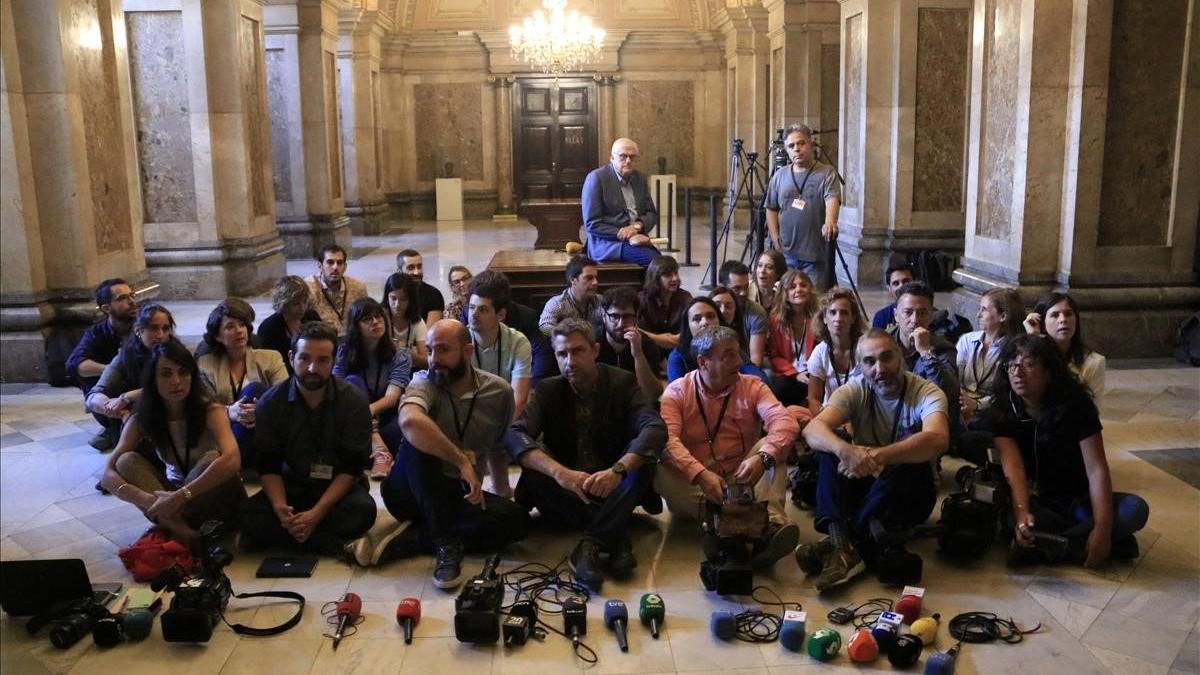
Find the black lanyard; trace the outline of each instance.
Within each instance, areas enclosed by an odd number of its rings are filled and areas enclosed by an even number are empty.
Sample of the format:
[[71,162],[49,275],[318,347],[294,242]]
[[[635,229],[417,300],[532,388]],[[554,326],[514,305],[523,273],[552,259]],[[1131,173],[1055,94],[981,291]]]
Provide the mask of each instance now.
[[476,402],[479,397],[479,388],[474,388],[471,401],[467,411],[466,418],[460,426],[459,417],[457,410],[457,396],[447,388],[441,387],[447,395],[454,420],[454,425],[460,445],[465,445],[465,434],[469,426],[474,410]]
[[[296,447],[300,439],[311,429],[315,432],[313,444],[315,448],[316,459],[323,459],[325,447],[325,433],[326,429],[325,418],[327,411],[335,411],[338,394],[337,388],[331,379],[322,392],[322,399],[319,405],[314,409],[309,407],[301,392],[297,392],[299,396],[299,404],[305,413],[303,421],[285,449]],[[332,387],[332,397],[327,400],[325,399],[330,387]],[[295,387],[299,389],[298,378]]]
[[700,388],[704,385],[700,372],[696,371],[694,394],[698,410],[702,418],[707,441],[712,459],[715,465],[729,458],[718,458],[715,448],[715,441],[726,414],[729,403],[733,396],[732,388],[724,398],[715,426],[710,431],[709,424],[703,400],[700,393]]
[[[190,470],[190,465],[191,447],[185,447],[185,454],[181,459],[171,428],[170,420],[168,421],[167,428],[167,437],[173,454],[177,463],[179,464],[181,477],[186,477]],[[187,438],[187,426],[185,420],[184,425],[185,446]]]
[[828,348],[827,355],[831,369],[834,374],[836,383],[839,387],[847,381],[853,368],[854,354],[851,349],[851,365],[848,367],[844,376],[838,372],[834,351],[833,343],[826,342]]
[[[383,363],[376,358],[376,366],[373,380],[373,384],[370,391],[372,401],[377,400],[383,396],[379,392],[379,381],[384,371]],[[389,383],[390,385],[390,375],[391,367],[388,368]]]
[[[899,426],[903,411],[909,383],[907,375],[901,372],[901,376],[905,381],[905,386],[897,403],[891,430],[889,445],[896,443]],[[872,388],[872,400],[871,411],[872,419],[877,413],[877,408],[881,406],[882,402]]]
[[[414,323],[409,321],[404,334],[404,348],[411,351],[415,342],[414,333]],[[393,341],[399,348],[399,331],[396,327],[395,323],[392,323]]]
[[793,360],[799,359],[803,357],[803,348],[807,338],[808,327],[806,323],[803,333],[800,336],[799,340],[796,339],[793,328],[789,327],[789,331],[791,334],[791,339],[793,350]]
[[814,165],[806,170],[805,180],[801,183],[797,183],[794,172],[789,168],[788,172],[792,182],[796,188],[798,193],[796,198],[803,199],[803,190],[816,166],[814,162]]
[[343,315],[348,293],[348,284],[344,278],[342,282],[342,310],[338,309],[324,284],[323,278],[320,284],[322,294],[337,316],[340,322],[345,320]]
[[[497,338],[495,346],[497,355],[496,358],[496,370],[495,372],[498,376],[505,377],[500,373],[502,361],[502,346],[503,326],[498,326],[497,331]],[[477,367],[486,371],[482,363],[480,347],[473,333],[472,342],[474,347],[475,359]]]

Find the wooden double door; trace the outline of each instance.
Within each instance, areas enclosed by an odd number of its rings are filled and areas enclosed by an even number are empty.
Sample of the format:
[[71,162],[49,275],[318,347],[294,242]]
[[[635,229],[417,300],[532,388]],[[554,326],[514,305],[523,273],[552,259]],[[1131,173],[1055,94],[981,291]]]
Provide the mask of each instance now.
[[597,166],[597,84],[590,78],[521,78],[514,85],[515,104],[513,108],[515,190],[519,202],[571,199],[579,199],[586,174]]

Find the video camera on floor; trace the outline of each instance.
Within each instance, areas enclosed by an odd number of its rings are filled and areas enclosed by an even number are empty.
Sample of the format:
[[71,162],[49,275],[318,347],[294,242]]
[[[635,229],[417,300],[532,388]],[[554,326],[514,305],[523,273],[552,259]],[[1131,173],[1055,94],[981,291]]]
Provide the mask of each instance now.
[[486,560],[482,572],[468,581],[455,601],[455,636],[460,642],[478,644],[493,644],[500,639],[500,610],[503,603],[504,586],[497,572],[500,556],[494,555]]
[[706,589],[722,595],[749,595],[753,588],[753,576],[750,564],[753,548],[765,541],[768,522],[767,502],[756,501],[752,485],[729,483],[726,487],[722,504],[705,503],[705,517],[703,523],[705,560],[701,562],[700,577]]
[[979,467],[963,466],[956,475],[959,491],[949,495],[943,500],[938,535],[939,550],[953,558],[964,559],[980,559],[999,532],[1001,519],[1011,505],[1011,496],[1001,465],[989,454],[989,461]]
[[218,624],[232,594],[232,585],[222,569],[233,561],[233,555],[219,545],[224,529],[219,521],[207,521],[200,528],[191,550],[197,569],[187,576],[177,567],[168,568],[152,584],[153,590],[170,589],[174,594],[169,608],[161,617],[163,638],[169,642],[206,642],[211,638],[214,627]]

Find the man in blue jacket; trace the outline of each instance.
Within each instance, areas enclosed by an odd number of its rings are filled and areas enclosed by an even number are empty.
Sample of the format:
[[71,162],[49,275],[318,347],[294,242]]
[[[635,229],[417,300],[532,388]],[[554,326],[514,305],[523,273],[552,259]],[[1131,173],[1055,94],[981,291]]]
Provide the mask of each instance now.
[[601,262],[617,260],[647,266],[652,259],[660,255],[646,234],[658,221],[658,214],[651,198],[645,176],[635,169],[639,153],[637,143],[627,138],[620,138],[613,143],[610,163],[590,172],[585,181],[582,192],[582,206],[584,226],[587,233],[587,250],[590,257]]

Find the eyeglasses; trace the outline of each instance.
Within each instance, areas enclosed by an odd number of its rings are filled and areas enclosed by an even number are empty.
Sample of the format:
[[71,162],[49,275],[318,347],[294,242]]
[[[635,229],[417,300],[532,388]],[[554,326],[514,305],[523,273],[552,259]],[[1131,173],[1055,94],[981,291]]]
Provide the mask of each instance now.
[[636,313],[627,313],[605,312],[605,316],[611,321],[615,322],[636,321],[637,317]]
[[640,156],[636,154],[629,154],[621,153],[617,155],[618,159],[622,161],[635,161]]
[[462,278],[452,278],[449,283],[454,286],[462,285],[468,283],[472,277],[464,277]]
[[1002,364],[1006,371],[1010,373],[1018,371],[1024,372],[1028,372],[1032,370],[1037,366],[1040,366],[1040,362],[1032,359],[1022,359],[1024,360],[1012,361]]
[[118,295],[111,298],[111,302],[120,302],[127,301],[133,298],[132,294],[127,293],[125,294]]
[[363,318],[361,321],[368,324],[376,322],[385,322],[386,320],[383,315],[376,314]]

